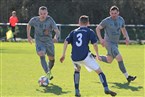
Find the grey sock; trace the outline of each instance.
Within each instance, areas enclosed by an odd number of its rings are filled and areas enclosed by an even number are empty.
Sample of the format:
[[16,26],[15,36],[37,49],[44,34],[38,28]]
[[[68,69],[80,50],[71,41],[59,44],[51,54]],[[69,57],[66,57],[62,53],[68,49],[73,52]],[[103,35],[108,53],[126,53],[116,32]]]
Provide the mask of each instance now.
[[107,58],[106,56],[100,56],[103,62],[104,62],[108,63]]
[[49,69],[51,70],[53,68],[55,60],[50,60],[49,63]]
[[49,70],[47,66],[46,59],[45,61],[45,56],[41,56],[40,58],[41,62],[41,64],[46,74]]
[[122,73],[126,73],[126,69],[124,65],[123,61],[118,61],[118,63],[119,67],[122,72]]

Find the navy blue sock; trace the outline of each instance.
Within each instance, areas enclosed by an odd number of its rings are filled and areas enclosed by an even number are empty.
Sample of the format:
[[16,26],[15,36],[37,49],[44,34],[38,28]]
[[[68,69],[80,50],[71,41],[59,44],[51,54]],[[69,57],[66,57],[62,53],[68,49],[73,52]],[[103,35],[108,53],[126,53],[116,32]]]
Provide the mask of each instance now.
[[102,71],[99,75],[100,80],[103,86],[105,91],[109,91],[108,85],[106,79],[106,78],[103,72]]
[[74,80],[75,90],[79,90],[79,84],[80,76],[80,72],[76,71],[74,73]]
[[41,56],[40,58],[41,62],[41,64],[46,74],[49,70],[48,69],[48,68],[45,58],[45,56]]
[[104,62],[108,63],[107,58],[106,56],[100,56],[103,62]]

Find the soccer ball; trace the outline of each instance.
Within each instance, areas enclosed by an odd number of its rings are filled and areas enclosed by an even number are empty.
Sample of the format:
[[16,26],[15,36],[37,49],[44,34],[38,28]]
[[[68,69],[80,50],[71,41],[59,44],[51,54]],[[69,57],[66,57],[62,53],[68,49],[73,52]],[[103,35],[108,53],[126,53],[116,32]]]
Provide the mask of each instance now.
[[38,81],[39,85],[42,86],[46,86],[44,87],[48,86],[49,82],[49,79],[45,76],[41,76]]

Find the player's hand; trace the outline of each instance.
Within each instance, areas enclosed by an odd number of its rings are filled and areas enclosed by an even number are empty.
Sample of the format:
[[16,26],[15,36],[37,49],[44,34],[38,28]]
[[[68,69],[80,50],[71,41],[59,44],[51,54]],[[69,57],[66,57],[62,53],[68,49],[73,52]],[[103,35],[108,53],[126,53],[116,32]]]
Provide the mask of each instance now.
[[28,42],[31,44],[34,42],[31,36],[26,37],[28,38]]
[[99,56],[96,58],[100,61],[102,61],[102,58]]
[[62,64],[65,58],[65,56],[62,56],[60,59],[60,61]]
[[129,44],[130,41],[128,37],[125,39],[126,45],[130,45]]
[[102,60],[100,56],[96,54],[95,56],[93,53],[91,55],[95,58],[100,61]]
[[96,54],[96,59],[100,61],[102,61],[102,60],[100,56]]
[[58,41],[55,37],[53,40],[54,43],[57,43]]
[[105,46],[105,42],[104,39],[101,39],[100,42],[103,48]]

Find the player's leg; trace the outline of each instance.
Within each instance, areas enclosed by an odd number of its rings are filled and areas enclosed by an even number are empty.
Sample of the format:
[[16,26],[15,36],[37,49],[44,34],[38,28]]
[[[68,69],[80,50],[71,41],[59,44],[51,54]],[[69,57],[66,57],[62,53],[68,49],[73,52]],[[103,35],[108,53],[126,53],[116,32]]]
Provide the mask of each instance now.
[[108,55],[106,56],[99,56],[101,57],[101,61],[108,63],[112,63],[112,62],[114,58],[112,56]]
[[80,96],[79,86],[80,78],[80,69],[81,69],[80,65],[79,65],[76,63],[74,63],[74,70],[75,68],[74,73],[74,82],[75,92],[75,96]]
[[48,56],[49,60],[49,62],[48,62],[50,70],[53,68],[55,61],[54,57],[52,56]]
[[14,41],[16,42],[16,38],[15,31],[15,27],[11,27],[13,34]]
[[40,44],[36,44],[37,55],[38,54],[39,55],[41,62],[41,64],[46,74],[48,72],[49,70],[47,67],[47,63],[45,59],[45,56],[46,50],[44,46]]
[[121,55],[118,49],[118,46],[116,45],[115,44],[112,48],[112,54],[115,58],[117,60],[118,64],[119,67],[121,72],[125,75],[125,76],[127,79],[129,75],[128,74],[124,65],[124,63]]
[[53,77],[51,71],[54,65],[55,61],[54,53],[55,55],[54,50],[54,45],[53,44],[50,46],[46,46],[47,48],[46,52],[49,60],[48,64],[48,68],[51,70],[48,72],[48,75],[50,80],[54,78]]
[[112,62],[114,58],[112,56],[112,51],[111,53],[112,45],[112,44],[108,42],[107,41],[105,47],[107,51],[107,56],[99,56],[101,57],[101,61],[108,63],[112,63]]
[[49,60],[48,65],[48,67],[50,70],[47,74],[48,78],[51,80],[53,79],[53,76],[51,72],[52,66],[53,68],[55,60],[54,57],[50,56],[48,56]]
[[126,70],[123,60],[121,54],[118,54],[116,57],[116,59],[118,63],[120,69],[122,73],[123,73],[126,78],[128,82],[130,82],[136,79],[136,76],[130,76]]
[[46,46],[47,48],[46,52],[49,60],[48,64],[51,71],[52,67],[53,68],[55,62],[55,58],[54,55],[55,57],[54,44],[49,45],[51,44],[48,45],[50,46]]
[[112,96],[116,96],[118,94],[112,91],[108,88],[108,85],[105,74],[104,74],[100,68],[94,71],[99,75],[99,77],[101,82],[104,88],[105,95],[106,94],[110,94]]
[[92,55],[88,55],[84,61],[85,65],[85,67],[86,65],[88,69],[89,68],[95,71],[99,76],[101,82],[104,88],[104,90],[106,94],[111,94],[109,95],[115,96],[116,94],[116,93],[110,90],[109,90],[107,82],[105,75],[100,68],[99,64],[96,62]]

